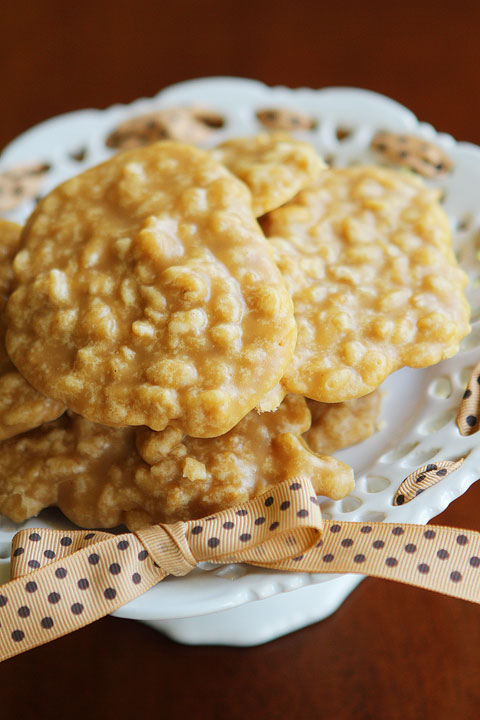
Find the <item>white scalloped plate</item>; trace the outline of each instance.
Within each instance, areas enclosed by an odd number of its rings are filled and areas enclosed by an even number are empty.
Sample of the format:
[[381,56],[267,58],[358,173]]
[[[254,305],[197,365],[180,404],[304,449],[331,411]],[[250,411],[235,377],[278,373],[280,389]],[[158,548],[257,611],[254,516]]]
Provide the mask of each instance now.
[[[456,143],[452,137],[438,133],[429,125],[419,122],[409,110],[382,95],[353,88],[302,89],[270,88],[256,81],[236,78],[209,78],[177,84],[148,99],[141,99],[128,106],[115,106],[107,110],[85,110],[60,116],[32,128],[9,145],[0,158],[0,171],[25,162],[40,161],[51,165],[42,191],[46,192],[65,179],[109,157],[113,153],[105,144],[106,136],[124,119],[157,109],[181,105],[199,104],[213,108],[225,117],[225,126],[214,133],[207,146],[237,135],[254,134],[262,129],[254,113],[261,108],[286,107],[312,114],[318,121],[315,129],[297,134],[310,141],[336,166],[379,161],[368,149],[373,135],[380,129],[414,134],[439,144],[452,158],[455,170],[435,184],[444,190],[444,206],[450,218],[458,260],[471,278],[467,292],[472,308],[473,329],[454,358],[426,370],[403,369],[388,378],[383,386],[382,429],[368,440],[337,455],[355,469],[356,488],[349,497],[340,502],[324,501],[322,512],[337,519],[426,523],[466,490],[478,477],[480,450],[477,436],[461,437],[453,421],[467,380],[480,355],[480,264],[476,258],[480,245],[480,208],[477,195],[480,184],[480,148],[466,143]],[[342,576],[276,573],[241,565],[218,567],[206,564],[186,577],[168,579],[115,613],[119,616],[145,621],[183,642],[249,645],[270,639],[317,620],[334,611],[359,580],[359,576]],[[462,468],[402,507],[392,506],[393,494],[404,477],[420,464],[438,459],[452,459],[466,457]],[[68,521],[55,511],[48,511],[20,526],[0,517],[0,575],[6,580],[11,536],[20,527],[45,526],[70,527]],[[33,206],[27,202],[4,217],[23,223]],[[337,139],[336,128],[349,128],[349,135],[342,140]],[[71,156],[80,149],[86,150],[85,159],[78,163]]]

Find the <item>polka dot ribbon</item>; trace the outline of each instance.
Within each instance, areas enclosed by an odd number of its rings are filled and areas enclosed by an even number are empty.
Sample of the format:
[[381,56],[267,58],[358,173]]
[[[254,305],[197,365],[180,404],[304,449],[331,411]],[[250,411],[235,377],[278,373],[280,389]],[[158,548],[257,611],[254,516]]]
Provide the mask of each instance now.
[[12,580],[0,587],[0,656],[2,660],[66,634],[98,619],[143,593],[169,574],[180,576],[189,573],[201,560],[216,563],[246,563],[277,570],[316,573],[359,573],[403,582],[480,603],[480,533],[439,526],[430,527],[400,524],[345,522],[323,520],[315,492],[308,478],[301,477],[278,485],[253,500],[201,520],[148,527],[135,533],[116,534],[80,531],[67,532],[44,529],[25,529],[14,536],[12,548]]
[[468,436],[476,433],[480,428],[480,361],[474,368],[471,375],[460,406],[457,416],[457,425],[462,436]]
[[455,461],[444,460],[426,464],[417,469],[406,477],[399,487],[393,499],[393,504],[398,506],[411,501],[429,487],[437,483],[443,478],[455,471],[463,464],[465,458],[461,458]]

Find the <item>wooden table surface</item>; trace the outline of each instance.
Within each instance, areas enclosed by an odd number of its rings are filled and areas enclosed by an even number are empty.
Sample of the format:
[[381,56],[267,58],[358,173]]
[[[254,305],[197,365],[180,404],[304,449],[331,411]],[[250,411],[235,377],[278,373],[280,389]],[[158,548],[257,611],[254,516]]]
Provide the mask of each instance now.
[[[32,124],[57,114],[84,107],[103,107],[149,95],[174,82],[205,75],[236,75],[256,78],[271,84],[319,87],[337,85],[359,86],[382,92],[407,105],[421,118],[460,139],[480,143],[479,41],[480,5],[476,0],[330,2],[278,0],[200,0],[126,1],[3,0],[0,15],[0,54],[2,111],[0,115],[0,148]],[[5,662],[0,668],[0,712],[4,718],[25,718],[35,709],[39,717],[81,718],[161,717],[166,718],[337,718],[415,719],[427,714],[439,720],[453,716],[463,719],[477,718],[480,699],[480,608],[471,604],[382,581],[365,580],[332,618],[266,645],[249,649],[180,646],[139,623],[108,618],[61,640]],[[480,483],[435,521],[480,529]]]

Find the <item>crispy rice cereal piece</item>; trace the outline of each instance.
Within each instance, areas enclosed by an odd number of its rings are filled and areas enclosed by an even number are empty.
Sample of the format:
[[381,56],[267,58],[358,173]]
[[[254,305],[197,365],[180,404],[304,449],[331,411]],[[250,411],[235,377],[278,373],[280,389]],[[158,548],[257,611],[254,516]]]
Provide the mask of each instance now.
[[12,261],[18,247],[21,230],[21,226],[0,219],[0,440],[11,437],[56,418],[63,413],[65,409],[62,403],[46,397],[35,390],[19,373],[10,360],[5,347],[5,326],[4,307],[11,289],[13,281],[13,274]]
[[168,139],[181,141],[192,144],[201,144],[210,138],[213,133],[224,125],[224,118],[213,110],[197,106],[188,107],[174,107],[161,110],[128,119],[117,127],[107,138],[106,146],[120,150],[133,149],[160,140]]
[[[352,469],[335,459],[314,454],[299,436],[310,426],[310,413],[303,398],[289,395],[276,413],[259,415],[253,410],[229,434],[211,439],[195,439],[183,436],[178,429],[170,426],[158,434],[146,429],[112,428],[92,423],[69,412],[59,420],[0,444],[0,512],[19,523],[49,505],[57,505],[75,523],[84,527],[112,527],[123,523],[133,529],[152,522],[170,522],[202,516],[248,499],[264,491],[268,486],[301,474],[310,476],[318,492],[339,499],[353,489]],[[142,456],[135,450],[135,435]]]
[[258,217],[278,207],[295,196],[301,189],[306,187],[319,177],[326,166],[309,143],[297,140],[284,133],[264,133],[253,137],[232,139],[227,141],[210,152],[215,160],[225,165],[236,175],[247,184],[252,193],[254,214]]
[[340,403],[321,403],[311,400],[307,401],[312,417],[312,424],[310,429],[304,434],[304,438],[310,448],[317,453],[332,453],[343,448],[353,445],[366,439],[376,432],[378,416],[380,411],[382,394],[378,389],[372,393],[356,399]]
[[283,381],[287,390],[323,402],[339,402],[364,395],[374,390],[388,374],[403,366],[427,367],[456,354],[460,340],[469,332],[469,307],[464,294],[467,277],[457,264],[452,248],[448,219],[438,202],[438,191],[426,188],[420,179],[404,172],[375,167],[357,167],[324,171],[315,186],[303,191],[291,202],[268,215],[263,224],[275,252],[275,257],[293,297],[298,328],[298,340],[294,356]]
[[8,302],[7,348],[15,364],[33,385],[88,419],[113,426],[145,425],[160,431],[173,419],[188,435],[206,437],[227,432],[278,382],[291,358],[297,337],[292,302],[272,257],[272,250],[252,216],[250,194],[245,186],[205,152],[180,143],[162,142],[137,150],[127,151],[63,184],[40,202],[25,228],[22,248],[14,262],[18,286]]

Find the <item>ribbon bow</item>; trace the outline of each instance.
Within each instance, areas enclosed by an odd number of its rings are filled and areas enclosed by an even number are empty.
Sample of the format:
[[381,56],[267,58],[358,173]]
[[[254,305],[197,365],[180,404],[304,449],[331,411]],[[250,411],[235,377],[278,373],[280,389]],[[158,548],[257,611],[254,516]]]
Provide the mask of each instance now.
[[308,478],[300,477],[276,486],[253,500],[200,520],[148,527],[137,532],[118,535],[89,531],[22,530],[14,536],[12,550],[12,580],[0,588],[0,656],[2,660],[39,645],[93,622],[140,595],[170,574],[179,576],[187,574],[201,561],[216,563],[246,563],[276,570],[330,573],[354,572],[408,583],[480,603],[480,533],[439,526],[394,525],[376,522],[366,523],[323,520],[315,492]]

